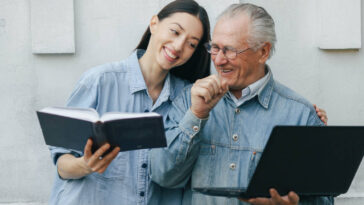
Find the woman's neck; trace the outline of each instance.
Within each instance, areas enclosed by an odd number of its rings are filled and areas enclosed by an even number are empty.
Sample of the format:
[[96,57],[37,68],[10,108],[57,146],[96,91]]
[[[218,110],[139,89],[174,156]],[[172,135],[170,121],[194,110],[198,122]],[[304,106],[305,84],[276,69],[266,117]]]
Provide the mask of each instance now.
[[168,71],[162,69],[155,61],[155,59],[148,50],[147,50],[143,56],[139,59],[139,63],[141,68],[142,74],[144,78],[148,91],[149,95],[153,99],[153,105],[158,98],[163,88],[164,82],[165,79],[168,73]]

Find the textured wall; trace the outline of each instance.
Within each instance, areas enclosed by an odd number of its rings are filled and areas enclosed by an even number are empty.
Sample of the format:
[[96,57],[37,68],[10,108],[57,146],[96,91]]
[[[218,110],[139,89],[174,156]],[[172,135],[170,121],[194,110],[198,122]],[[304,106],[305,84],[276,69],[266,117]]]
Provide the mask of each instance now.
[[[276,49],[276,53],[268,63],[271,67],[275,76],[278,80],[292,88],[304,96],[312,102],[317,104],[328,112],[329,121],[329,125],[364,125],[364,108],[363,104],[364,96],[364,53],[362,49],[356,50],[321,50],[318,48],[319,44],[320,30],[320,8],[318,2],[314,0],[276,0],[272,1],[258,0],[244,0],[240,2],[250,2],[262,6],[267,9],[275,20],[278,40]],[[364,163],[362,162],[361,166],[348,193],[337,200],[337,204],[364,204]],[[363,38],[363,15],[361,22],[362,33]],[[355,23],[347,20],[347,24]],[[363,11],[363,5],[361,5],[361,11]],[[352,36],[347,36],[347,38],[352,38]]]
[[[168,2],[168,0],[111,0],[107,1],[95,0],[80,0],[74,1],[75,40],[76,48],[75,54],[32,54],[30,15],[30,2],[25,0],[0,0],[0,112],[3,116],[0,120],[0,204],[4,203],[39,204],[47,201],[55,172],[48,149],[44,144],[35,113],[37,109],[52,105],[63,105],[81,74],[90,67],[107,62],[123,59],[129,55],[138,42],[152,15]],[[319,14],[315,0],[278,0],[270,1],[252,1],[267,8],[275,19],[277,26],[278,41],[276,54],[269,62],[276,78],[327,110],[329,117],[329,124],[352,125],[364,125],[364,108],[362,104],[364,97],[364,86],[362,80],[364,76],[364,54],[362,50],[324,51],[317,48],[317,19]],[[212,24],[214,24],[216,15],[229,4],[238,0],[198,0],[209,12]],[[356,196],[364,196],[364,166],[355,179],[351,193]],[[338,204],[364,204],[364,198],[341,198]]]

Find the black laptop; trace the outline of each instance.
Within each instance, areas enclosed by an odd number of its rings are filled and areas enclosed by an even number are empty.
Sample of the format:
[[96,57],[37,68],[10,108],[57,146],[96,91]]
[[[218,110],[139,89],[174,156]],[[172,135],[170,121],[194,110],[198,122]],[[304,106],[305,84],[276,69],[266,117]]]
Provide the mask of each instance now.
[[194,187],[193,189],[204,194],[216,196],[235,197],[249,198],[258,197],[270,197],[269,188],[275,188],[281,195],[285,195],[290,191],[294,191],[302,197],[307,196],[336,196],[347,192],[364,155],[364,126],[327,126],[323,127],[313,126],[276,126],[273,130],[250,182],[246,189],[235,187]]

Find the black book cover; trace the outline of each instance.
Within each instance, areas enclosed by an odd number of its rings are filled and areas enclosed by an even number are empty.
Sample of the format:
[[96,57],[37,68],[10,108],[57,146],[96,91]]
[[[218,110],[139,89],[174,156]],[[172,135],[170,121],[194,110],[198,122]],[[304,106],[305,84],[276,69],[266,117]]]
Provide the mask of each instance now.
[[[92,150],[95,151],[106,142],[110,143],[111,147],[120,146],[120,151],[124,151],[149,148],[166,147],[166,142],[162,116],[150,116],[134,118],[119,119],[103,122],[100,121],[94,122],[58,115],[37,111],[37,114],[43,134],[46,145],[61,147],[75,150],[83,152],[85,146],[88,138],[92,138],[94,143]],[[110,152],[113,149],[109,149]]]

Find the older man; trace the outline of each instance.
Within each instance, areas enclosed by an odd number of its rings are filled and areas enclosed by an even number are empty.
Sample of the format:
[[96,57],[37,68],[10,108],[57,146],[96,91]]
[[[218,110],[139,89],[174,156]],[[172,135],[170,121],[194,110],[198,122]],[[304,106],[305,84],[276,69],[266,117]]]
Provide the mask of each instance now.
[[[181,96],[175,100],[174,105],[167,118],[166,125],[166,132],[169,148],[153,150],[151,158],[151,176],[153,180],[163,186],[170,187],[184,186],[190,179],[192,187],[212,186],[221,187],[246,187],[255,169],[272,129],[276,125],[319,125],[323,124],[317,116],[313,107],[309,102],[288,88],[274,80],[272,72],[266,63],[267,59],[273,54],[276,38],[273,19],[263,8],[250,4],[234,4],[225,10],[220,16],[214,30],[211,44],[206,46],[211,55],[218,74],[199,80],[191,87],[186,88]],[[299,198],[293,191],[287,196],[279,196],[275,190],[270,190],[272,198],[260,198],[247,200],[251,204],[298,204]],[[214,197],[192,192],[191,204],[244,204],[243,200]],[[333,197],[314,197],[302,199],[300,203],[333,204]]]

